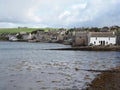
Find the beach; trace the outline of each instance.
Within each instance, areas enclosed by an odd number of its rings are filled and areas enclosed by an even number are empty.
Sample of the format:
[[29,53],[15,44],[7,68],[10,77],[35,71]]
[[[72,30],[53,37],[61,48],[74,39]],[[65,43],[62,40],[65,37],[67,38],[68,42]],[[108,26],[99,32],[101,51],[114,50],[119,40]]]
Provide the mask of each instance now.
[[86,90],[120,90],[120,82],[119,84],[120,80],[120,67],[116,67],[118,68],[113,69],[110,71],[103,72],[103,73],[98,75],[92,82]]

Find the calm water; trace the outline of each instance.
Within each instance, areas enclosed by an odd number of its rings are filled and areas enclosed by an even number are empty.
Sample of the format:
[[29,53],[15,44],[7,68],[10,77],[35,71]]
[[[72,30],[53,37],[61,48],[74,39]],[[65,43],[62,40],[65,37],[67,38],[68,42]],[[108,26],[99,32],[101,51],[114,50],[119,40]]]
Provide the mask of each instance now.
[[[44,43],[34,43],[14,42],[0,42],[0,90],[80,90],[83,88],[87,87],[87,86],[95,77],[99,73],[84,71],[83,69],[103,70],[107,70],[111,68],[113,68],[120,65],[120,52],[104,52],[84,51],[61,51],[41,50],[44,49],[71,47],[67,45]],[[80,70],[76,70],[76,68],[78,69]]]

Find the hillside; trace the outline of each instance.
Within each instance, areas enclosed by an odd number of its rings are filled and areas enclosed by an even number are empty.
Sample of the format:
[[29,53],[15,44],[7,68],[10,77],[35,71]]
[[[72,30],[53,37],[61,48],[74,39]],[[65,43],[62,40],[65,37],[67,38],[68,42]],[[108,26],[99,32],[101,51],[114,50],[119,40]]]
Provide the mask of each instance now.
[[0,28],[0,34],[3,33],[11,33],[24,32],[30,32],[41,29],[42,30],[46,31],[51,30],[57,30],[54,28]]

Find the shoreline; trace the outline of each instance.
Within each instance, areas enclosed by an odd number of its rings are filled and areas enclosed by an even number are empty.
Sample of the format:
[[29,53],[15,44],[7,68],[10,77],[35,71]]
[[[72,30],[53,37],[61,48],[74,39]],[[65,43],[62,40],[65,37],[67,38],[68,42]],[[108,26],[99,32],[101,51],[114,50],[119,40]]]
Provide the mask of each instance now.
[[[112,46],[108,45],[110,46],[86,46],[72,47],[72,46],[69,48],[62,48],[48,49],[41,49],[44,50],[60,50],[73,51],[120,51],[120,46],[116,46],[110,45]],[[28,41],[24,40],[14,41],[0,40],[0,42],[22,42],[35,43],[50,43],[48,42],[40,42]],[[57,43],[60,44],[64,44],[62,43]]]
[[[119,52],[104,52],[106,53],[101,52],[97,53],[93,51],[94,52],[81,52],[71,51],[66,52],[62,51],[63,52],[57,51],[43,51],[40,49],[47,48],[53,48],[51,47],[58,48],[59,48],[59,44],[58,47],[55,43],[55,47],[54,47],[54,43],[52,44],[53,46],[47,44],[47,45],[43,43],[43,44],[40,43],[36,45],[37,44],[30,44],[30,47],[28,43],[22,43],[18,42],[20,43],[15,43],[15,45],[12,43],[1,43],[1,49],[3,53],[2,55],[1,53],[1,58],[3,58],[3,60],[8,60],[8,63],[3,63],[1,60],[1,65],[9,66],[6,68],[1,69],[1,71],[7,70],[5,71],[10,71],[9,81],[5,82],[5,86],[9,84],[8,83],[12,83],[13,87],[14,85],[18,86],[22,84],[20,82],[16,77],[14,78],[15,82],[11,82],[11,79],[13,76],[14,71],[17,76],[19,71],[20,76],[23,72],[26,77],[21,79],[23,83],[25,78],[27,82],[31,82],[27,84],[24,84],[23,88],[27,88],[26,86],[32,85],[36,85],[34,89],[37,88],[37,87],[43,89],[42,87],[46,88],[46,90],[51,90],[55,89],[62,90],[109,90],[110,86],[106,89],[100,87],[103,86],[107,83],[109,83],[110,79],[113,83],[114,78],[111,77],[117,77],[114,75],[116,75],[120,74],[120,68],[110,69],[114,67],[114,64],[116,67],[119,63]],[[16,55],[11,60],[9,64],[9,59],[12,58],[10,55]],[[6,81],[9,78],[4,78],[2,82]],[[4,52],[9,56],[4,57]],[[29,77],[29,71],[33,77]],[[100,89],[96,89],[96,83]],[[21,58],[16,60],[16,56]],[[105,81],[103,80],[107,78],[107,82]],[[92,84],[91,84],[94,80],[96,81]],[[39,87],[36,84],[36,83],[40,85]],[[118,76],[117,78],[118,82],[119,83]],[[119,88],[119,85],[115,87]],[[34,78],[34,77],[38,77],[39,78]],[[26,54],[28,55],[26,58]],[[97,82],[96,78],[98,78]],[[9,52],[13,51],[12,52],[12,53]],[[99,76],[96,75],[100,74],[99,75]],[[16,81],[17,79],[18,83]],[[102,84],[104,84],[103,85],[99,85]],[[10,88],[9,85],[8,88]],[[63,47],[64,49],[64,44]],[[47,55],[48,57],[45,56]]]
[[120,90],[120,83],[119,85],[120,81],[120,67],[118,67],[116,68],[111,70],[111,72],[104,72],[100,74],[93,80],[89,86],[85,89],[83,90]]
[[69,52],[69,50],[82,51],[120,51],[120,46],[82,46],[80,47],[74,47],[68,48],[64,48],[50,49],[44,49],[47,50],[68,50]]

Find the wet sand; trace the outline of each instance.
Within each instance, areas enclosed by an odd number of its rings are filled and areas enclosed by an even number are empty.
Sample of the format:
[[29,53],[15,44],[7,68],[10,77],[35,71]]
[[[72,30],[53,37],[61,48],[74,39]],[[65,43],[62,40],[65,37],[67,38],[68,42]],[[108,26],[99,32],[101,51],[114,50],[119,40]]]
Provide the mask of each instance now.
[[94,79],[87,89],[84,90],[120,90],[120,67],[119,67],[117,68],[116,68],[112,70],[110,71],[112,72],[103,72],[102,74],[98,75],[98,77]]

